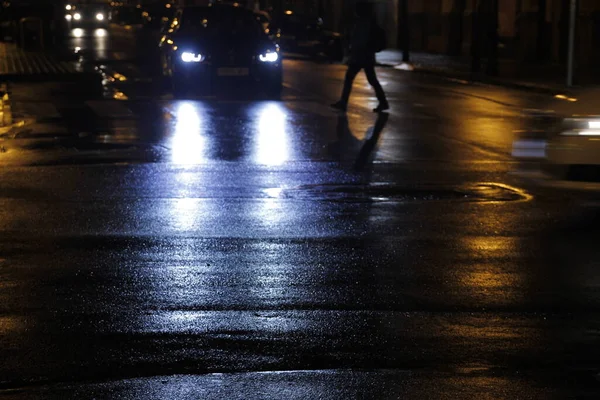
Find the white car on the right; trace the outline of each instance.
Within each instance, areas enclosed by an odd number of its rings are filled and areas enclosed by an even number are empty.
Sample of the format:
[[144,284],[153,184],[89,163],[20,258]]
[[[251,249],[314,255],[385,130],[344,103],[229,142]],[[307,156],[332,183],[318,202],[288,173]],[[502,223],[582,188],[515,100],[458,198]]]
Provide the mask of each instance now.
[[529,178],[534,178],[538,184],[559,188],[600,192],[600,88],[586,88],[570,94],[557,94],[539,109],[525,111],[525,129],[517,132],[513,144],[513,156],[518,160],[527,161],[530,165],[537,165],[537,171],[533,172],[529,169],[526,174]]

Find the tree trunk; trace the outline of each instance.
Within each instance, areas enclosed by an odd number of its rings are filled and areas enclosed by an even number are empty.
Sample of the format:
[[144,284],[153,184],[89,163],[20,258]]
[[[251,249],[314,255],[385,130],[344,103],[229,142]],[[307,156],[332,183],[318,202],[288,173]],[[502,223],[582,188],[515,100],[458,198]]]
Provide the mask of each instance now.
[[410,30],[409,19],[408,4],[408,0],[400,0],[400,19],[399,17],[400,27],[399,32],[401,32],[400,37],[401,48],[403,57],[402,61],[406,63],[410,63]]

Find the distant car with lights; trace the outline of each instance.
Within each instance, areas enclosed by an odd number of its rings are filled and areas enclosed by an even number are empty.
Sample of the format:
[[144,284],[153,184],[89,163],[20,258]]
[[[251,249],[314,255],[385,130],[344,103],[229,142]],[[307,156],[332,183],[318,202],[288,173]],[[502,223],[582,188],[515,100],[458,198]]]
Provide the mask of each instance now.
[[526,128],[518,132],[513,143],[513,156],[519,160],[538,162],[539,168],[535,171],[528,170],[525,175],[535,177],[537,182],[547,186],[576,190],[581,189],[600,193],[600,88],[587,88],[571,94],[556,94],[541,110],[526,110]]
[[110,17],[108,4],[104,1],[96,0],[98,1],[86,1],[80,0],[67,3],[65,6],[65,18],[70,26],[74,27],[79,26],[84,26],[88,25],[95,26],[106,26],[109,22]]
[[159,44],[162,74],[171,82],[173,93],[177,96],[189,93],[199,93],[214,89],[223,84],[231,84],[235,87],[248,83],[256,90],[267,93],[270,97],[278,97],[282,89],[282,59],[278,46],[268,37],[253,11],[244,8],[225,5],[183,7],[178,9],[167,32],[162,36]]

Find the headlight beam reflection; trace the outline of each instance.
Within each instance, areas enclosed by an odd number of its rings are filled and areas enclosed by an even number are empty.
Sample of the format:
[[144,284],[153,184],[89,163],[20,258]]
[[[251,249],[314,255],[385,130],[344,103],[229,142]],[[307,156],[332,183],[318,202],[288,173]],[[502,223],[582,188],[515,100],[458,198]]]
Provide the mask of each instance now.
[[289,158],[289,148],[287,128],[287,114],[283,106],[277,103],[268,103],[261,106],[258,117],[258,129],[256,142],[255,161],[260,164],[274,166],[284,164]]
[[195,102],[187,101],[183,101],[175,104],[174,116],[175,120],[173,135],[171,140],[172,158],[172,162],[176,164],[191,165],[200,164],[205,161],[206,143],[206,139],[204,135],[204,129],[203,118],[204,110],[202,104]]

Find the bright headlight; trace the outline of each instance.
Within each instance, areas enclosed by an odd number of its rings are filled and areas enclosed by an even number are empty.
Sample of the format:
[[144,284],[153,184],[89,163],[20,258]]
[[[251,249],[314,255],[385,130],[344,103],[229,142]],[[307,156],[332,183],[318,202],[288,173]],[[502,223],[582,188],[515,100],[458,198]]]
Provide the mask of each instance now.
[[590,130],[585,130],[579,131],[579,135],[584,136],[600,136],[600,130],[588,129]]
[[573,130],[569,130],[561,132],[561,135],[566,136],[600,136],[600,130],[588,129],[577,129]]
[[102,13],[98,13],[97,15],[96,13],[96,18],[99,22],[100,21],[104,20],[104,15]]
[[595,115],[591,115],[587,116],[577,116],[569,118],[565,118],[562,123],[562,126],[565,131],[577,130],[576,131],[589,129],[592,130],[600,130],[600,117]]
[[72,18],[72,16],[68,14],[66,15],[65,16],[66,20],[70,21]]
[[72,9],[72,6],[70,5],[66,5],[65,8],[68,12],[69,11]]
[[200,53],[183,52],[181,55],[181,59],[182,61],[187,63],[196,62],[201,62],[203,58],[203,57]]
[[588,124],[590,129],[600,129],[600,120],[595,120],[593,121],[589,121],[589,123]]
[[259,55],[259,60],[262,62],[268,62],[273,63],[277,61],[279,57],[277,53],[275,52],[267,52],[267,53]]
[[82,19],[81,18],[81,14],[80,13],[76,13],[73,15],[73,19],[78,20]]

